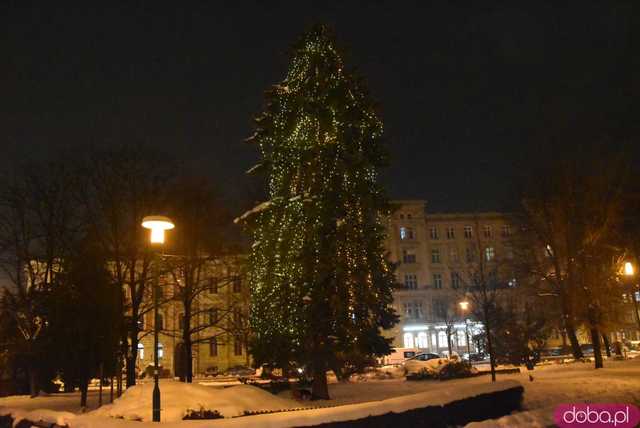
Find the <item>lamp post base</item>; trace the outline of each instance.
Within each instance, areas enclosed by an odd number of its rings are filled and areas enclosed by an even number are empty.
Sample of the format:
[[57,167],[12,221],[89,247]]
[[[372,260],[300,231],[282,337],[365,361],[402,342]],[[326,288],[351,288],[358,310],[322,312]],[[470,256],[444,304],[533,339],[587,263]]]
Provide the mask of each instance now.
[[152,418],[153,422],[160,422],[160,392],[157,375],[156,375],[153,392]]

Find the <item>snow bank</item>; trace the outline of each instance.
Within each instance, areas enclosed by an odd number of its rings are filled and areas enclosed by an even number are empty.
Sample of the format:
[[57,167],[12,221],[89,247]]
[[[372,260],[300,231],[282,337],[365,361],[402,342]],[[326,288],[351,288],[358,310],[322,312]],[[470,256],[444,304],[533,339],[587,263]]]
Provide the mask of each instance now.
[[10,413],[14,420],[14,424],[23,419],[28,419],[29,421],[36,422],[43,421],[60,425],[68,425],[70,421],[76,417],[76,415],[70,412],[58,411],[43,409],[37,409],[28,411],[24,411],[19,409],[0,407],[0,415],[4,416]]
[[[243,415],[247,411],[269,411],[296,408],[301,407],[297,402],[273,395],[259,388],[247,385],[240,385],[222,389],[193,384],[188,384],[175,381],[162,381],[160,386],[161,394],[162,422],[181,421],[189,409],[194,410],[206,409],[212,411],[217,410],[223,417],[231,417]],[[127,389],[123,396],[111,403],[87,414],[91,416],[103,416],[115,418],[123,418],[128,420],[147,421],[152,421],[152,399],[153,383],[146,383]]]

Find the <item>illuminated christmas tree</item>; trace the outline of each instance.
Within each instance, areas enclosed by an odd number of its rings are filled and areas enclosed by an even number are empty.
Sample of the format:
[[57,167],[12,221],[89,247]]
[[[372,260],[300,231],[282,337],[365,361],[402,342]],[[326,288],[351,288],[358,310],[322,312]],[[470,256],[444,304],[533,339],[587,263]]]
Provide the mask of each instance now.
[[324,26],[316,26],[294,46],[292,61],[284,81],[268,90],[266,110],[256,118],[257,129],[249,141],[258,145],[263,159],[250,172],[263,172],[267,178],[269,199],[239,218],[250,226],[254,239],[250,261],[250,279],[252,287],[251,320],[254,336],[251,347],[256,363],[286,367],[292,362],[309,369],[313,376],[313,394],[319,398],[328,398],[325,370],[351,366],[365,358],[390,353],[389,341],[381,336],[381,329],[391,328],[398,320],[391,306],[394,278],[392,265],[386,258],[383,243],[385,236],[384,222],[389,213],[389,205],[377,180],[377,169],[385,164],[386,156],[380,141],[383,128],[362,80],[347,71],[330,32]]

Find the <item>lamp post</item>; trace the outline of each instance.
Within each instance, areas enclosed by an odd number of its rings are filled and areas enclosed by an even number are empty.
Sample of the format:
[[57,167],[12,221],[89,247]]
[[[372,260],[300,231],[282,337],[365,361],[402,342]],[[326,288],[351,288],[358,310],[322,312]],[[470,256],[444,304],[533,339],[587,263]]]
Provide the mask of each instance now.
[[[159,270],[157,267],[157,257],[154,261],[153,284],[154,327],[154,385],[152,403],[152,420],[155,422],[160,422],[160,415],[161,409],[160,400],[159,377],[158,352],[159,345],[158,341],[159,335],[159,319],[158,315],[159,297]],[[146,216],[142,222],[142,227],[151,231],[150,236],[150,242],[154,249],[165,243],[165,231],[174,228],[174,224],[168,217],[160,216]]]
[[[468,319],[465,318],[465,331],[467,347],[468,355],[469,360],[470,358],[470,343],[469,338],[468,323]],[[469,308],[469,302],[465,300],[458,303],[463,314],[467,312]]]
[[638,329],[640,330],[640,314],[638,310],[637,300],[635,295],[637,287],[634,284],[633,279],[635,275],[635,270],[633,264],[630,262],[625,262],[624,267],[624,275],[630,285],[631,293],[630,297],[633,303],[636,321],[638,325]]

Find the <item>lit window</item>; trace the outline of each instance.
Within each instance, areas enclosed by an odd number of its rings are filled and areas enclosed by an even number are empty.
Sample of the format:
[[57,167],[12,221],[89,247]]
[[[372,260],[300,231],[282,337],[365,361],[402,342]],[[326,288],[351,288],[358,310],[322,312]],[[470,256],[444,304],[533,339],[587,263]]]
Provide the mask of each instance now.
[[410,240],[414,239],[414,233],[412,228],[406,227],[402,226],[404,227],[400,227],[400,236],[401,240]]
[[511,234],[510,226],[508,225],[502,225],[502,231],[501,233],[503,237],[509,237]]
[[417,342],[418,348],[423,348],[423,349],[428,347],[428,338],[426,332],[419,332],[417,338]]
[[430,229],[430,238],[433,240],[437,240],[439,239],[438,230],[436,226],[431,226]]
[[467,239],[469,239],[473,237],[473,230],[472,226],[467,226],[469,225],[465,226],[464,227],[464,237]]
[[455,239],[455,231],[454,227],[448,227],[446,230],[447,239]]
[[485,257],[486,261],[492,261],[495,257],[495,249],[492,247],[486,247],[485,250]]
[[404,277],[404,282],[405,288],[410,289],[416,289],[417,287],[417,278],[416,274],[405,274]]
[[447,336],[445,332],[443,331],[439,331],[438,334],[438,346],[442,348],[443,347],[447,347]]
[[158,357],[159,359],[163,358],[164,354],[164,348],[162,344],[160,343],[158,343]]
[[404,307],[405,317],[411,319],[423,319],[422,301],[411,301],[403,304]]
[[439,249],[435,248],[433,250],[432,248],[431,255],[432,263],[440,263],[440,253]]
[[461,330],[458,330],[457,333],[457,340],[458,346],[466,346],[466,336],[465,331]]
[[144,346],[142,343],[138,343],[138,347],[137,345],[138,351],[138,355],[140,359],[140,360],[144,360]]
[[407,348],[413,348],[414,343],[413,338],[413,334],[411,333],[405,333],[403,337],[404,347]]
[[484,237],[487,238],[491,238],[492,234],[492,227],[489,225],[485,225],[483,229]]
[[434,287],[436,289],[441,289],[442,287],[442,274],[438,273],[434,273],[433,275]]
[[512,278],[512,279],[508,281],[508,286],[511,287],[515,287],[517,286],[517,282],[516,278]]

